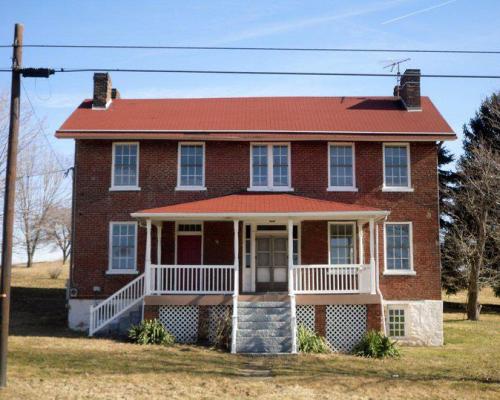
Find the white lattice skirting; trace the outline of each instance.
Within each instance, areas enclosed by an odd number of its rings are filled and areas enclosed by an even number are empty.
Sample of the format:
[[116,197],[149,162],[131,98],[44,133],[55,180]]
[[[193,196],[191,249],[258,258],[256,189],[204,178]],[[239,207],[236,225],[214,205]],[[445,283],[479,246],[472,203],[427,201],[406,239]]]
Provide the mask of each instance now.
[[308,329],[314,332],[315,330],[315,309],[314,305],[298,305],[296,309],[297,326],[304,325]]
[[[230,312],[231,308],[230,306],[222,305],[218,305],[214,306],[209,306],[209,312],[208,319],[209,317],[208,338],[211,344],[214,342],[218,325],[220,321],[226,317],[228,312]],[[231,315],[228,316],[231,317]]]
[[330,345],[332,351],[339,352],[350,352],[361,339],[366,330],[367,309],[366,305],[328,305],[326,308],[326,338]]
[[197,341],[198,335],[198,319],[199,313],[198,306],[194,306],[160,306],[159,313],[159,317],[160,321],[169,332],[174,335],[177,342],[182,343],[193,343]]

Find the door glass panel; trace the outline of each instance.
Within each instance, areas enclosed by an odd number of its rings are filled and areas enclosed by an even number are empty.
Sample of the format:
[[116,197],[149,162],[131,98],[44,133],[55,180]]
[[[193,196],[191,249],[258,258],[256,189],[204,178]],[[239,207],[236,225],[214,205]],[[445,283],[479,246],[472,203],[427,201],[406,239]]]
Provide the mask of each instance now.
[[274,261],[273,265],[276,266],[287,266],[287,254],[283,252],[277,252],[275,251],[273,255],[274,257]]
[[270,268],[266,267],[260,267],[258,268],[257,269],[257,281],[260,282],[270,282]]
[[287,239],[283,238],[275,238],[274,241],[274,251],[282,251],[286,252],[287,250]]
[[287,282],[287,268],[277,267],[276,266],[273,270],[274,272],[274,282]]
[[270,253],[266,252],[258,252],[257,255],[256,264],[258,267],[265,266],[270,266]]
[[269,251],[270,249],[270,239],[268,238],[260,238],[258,239],[257,240],[257,251]]

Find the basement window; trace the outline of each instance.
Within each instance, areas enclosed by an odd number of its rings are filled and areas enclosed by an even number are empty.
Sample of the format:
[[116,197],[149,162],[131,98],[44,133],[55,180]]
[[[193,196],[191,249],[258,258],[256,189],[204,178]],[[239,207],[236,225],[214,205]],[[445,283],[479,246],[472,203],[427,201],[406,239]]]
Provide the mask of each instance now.
[[388,331],[390,337],[399,338],[405,337],[405,311],[403,308],[389,307],[388,312]]

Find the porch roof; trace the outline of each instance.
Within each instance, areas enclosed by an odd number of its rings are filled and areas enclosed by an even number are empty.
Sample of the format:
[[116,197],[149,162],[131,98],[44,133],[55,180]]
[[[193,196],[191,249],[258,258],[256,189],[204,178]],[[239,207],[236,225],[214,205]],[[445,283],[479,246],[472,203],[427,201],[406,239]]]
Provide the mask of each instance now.
[[171,205],[139,211],[131,214],[132,217],[158,219],[180,219],[195,218],[204,219],[223,218],[227,219],[244,218],[275,217],[310,218],[318,219],[327,217],[343,219],[352,218],[356,219],[367,218],[383,218],[390,213],[380,209],[357,204],[350,204],[326,200],[310,198],[291,194],[277,193],[243,193],[241,194],[233,194],[214,198]]

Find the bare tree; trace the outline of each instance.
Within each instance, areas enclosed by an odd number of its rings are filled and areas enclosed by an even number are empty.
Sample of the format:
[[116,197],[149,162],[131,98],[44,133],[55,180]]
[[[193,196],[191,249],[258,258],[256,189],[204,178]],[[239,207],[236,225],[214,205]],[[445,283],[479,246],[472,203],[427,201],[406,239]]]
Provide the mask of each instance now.
[[46,239],[47,226],[50,214],[54,208],[60,207],[63,201],[64,191],[63,181],[64,177],[52,156],[42,147],[32,143],[23,153],[19,161],[16,203],[17,245],[25,251],[27,262],[27,267],[31,267],[37,249]]
[[459,162],[457,172],[460,184],[458,189],[451,191],[450,196],[453,202],[453,206],[451,215],[453,220],[445,240],[443,252],[444,262],[457,266],[457,270],[467,288],[468,293],[467,308],[467,315],[469,320],[478,320],[480,313],[478,298],[480,289],[487,285],[494,286],[500,278],[500,152],[489,142],[482,140],[470,148],[469,157],[463,157]]
[[71,208],[63,206],[61,207],[54,207],[49,213],[46,226],[46,234],[47,240],[53,244],[56,248],[61,250],[63,258],[63,264],[65,264],[70,254],[71,242]]

